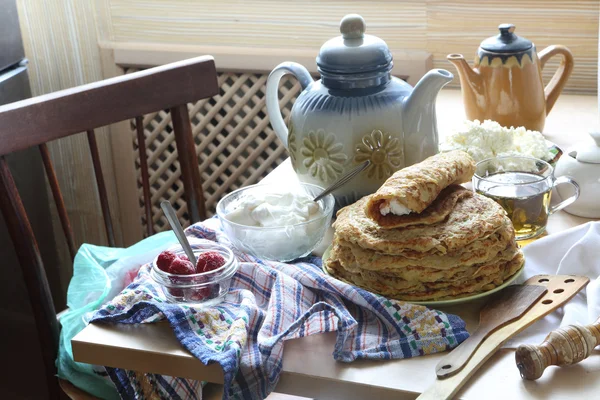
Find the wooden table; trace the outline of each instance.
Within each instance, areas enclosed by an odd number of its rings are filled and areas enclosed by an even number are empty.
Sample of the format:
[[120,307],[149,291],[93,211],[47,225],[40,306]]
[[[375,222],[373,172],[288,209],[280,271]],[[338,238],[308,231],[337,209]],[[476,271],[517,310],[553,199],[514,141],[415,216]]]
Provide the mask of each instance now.
[[[406,360],[382,361],[361,360],[348,364],[336,362],[331,355],[334,347],[335,332],[288,341],[285,345],[283,369],[277,392],[324,399],[413,399],[435,381],[434,367],[443,354],[430,355]],[[166,323],[143,325],[89,325],[72,340],[74,356],[76,361],[140,371],[205,380],[217,383],[223,383],[223,375],[218,365],[204,366],[179,344]],[[497,398],[510,399],[536,398],[548,399],[595,398],[600,391],[600,350],[578,365],[567,368],[550,368],[539,381],[531,382],[521,380],[514,361],[514,350],[504,349],[496,353],[461,390],[459,397],[469,399]],[[562,95],[546,122],[545,137],[565,150],[577,141],[592,141],[585,133],[598,121],[597,97]],[[441,136],[450,131],[459,124],[464,113],[459,91],[443,90],[438,99],[438,124]],[[550,217],[548,228],[549,235],[590,220],[559,212]],[[463,317],[470,332],[477,327],[480,302],[442,309]],[[276,181],[295,177],[288,160],[269,175],[265,180]]]

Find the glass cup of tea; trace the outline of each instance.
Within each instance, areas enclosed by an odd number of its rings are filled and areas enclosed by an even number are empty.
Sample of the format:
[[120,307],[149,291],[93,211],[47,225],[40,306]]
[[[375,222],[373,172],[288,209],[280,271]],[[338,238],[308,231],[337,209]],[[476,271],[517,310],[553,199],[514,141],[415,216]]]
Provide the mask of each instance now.
[[[541,234],[545,231],[549,215],[573,203],[579,197],[579,186],[571,178],[565,177],[554,178],[554,168],[548,163],[539,159],[522,156],[509,156],[485,159],[476,164],[476,170],[472,180],[473,190],[494,200],[504,208],[513,224],[517,240],[523,240],[532,238]],[[551,207],[551,194],[554,187],[561,184],[568,184],[574,187],[574,195]]]

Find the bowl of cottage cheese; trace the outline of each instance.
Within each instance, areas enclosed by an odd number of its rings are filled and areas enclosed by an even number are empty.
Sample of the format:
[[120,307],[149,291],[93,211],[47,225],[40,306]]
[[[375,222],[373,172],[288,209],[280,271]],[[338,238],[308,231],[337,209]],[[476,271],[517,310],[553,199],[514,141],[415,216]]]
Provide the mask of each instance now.
[[507,128],[492,120],[486,120],[482,122],[476,121],[465,121],[461,127],[445,138],[440,145],[440,151],[462,150],[467,152],[477,162],[490,158],[513,156],[524,156],[541,159],[554,165],[562,153],[557,146],[546,140],[540,132],[527,130],[525,127]]
[[323,190],[320,186],[304,183],[299,183],[294,185],[268,184],[253,185],[239,189],[225,196],[217,205],[217,213],[224,231],[235,247],[241,251],[261,259],[286,262],[308,255],[320,244],[331,222],[335,201],[331,194],[316,202],[311,200]]

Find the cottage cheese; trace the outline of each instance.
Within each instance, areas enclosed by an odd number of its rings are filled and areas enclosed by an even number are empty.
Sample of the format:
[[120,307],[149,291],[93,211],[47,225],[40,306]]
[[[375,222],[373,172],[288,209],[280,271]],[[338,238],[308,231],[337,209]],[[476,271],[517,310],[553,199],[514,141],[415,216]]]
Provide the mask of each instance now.
[[549,150],[547,142],[540,132],[527,130],[523,127],[513,128],[506,128],[494,121],[486,120],[482,123],[476,121],[465,121],[461,129],[448,136],[440,146],[440,151],[448,151],[457,149],[465,151],[471,155],[476,162],[489,158],[501,156],[513,156],[517,155],[537,158],[548,161],[552,158],[552,154]]
[[390,212],[395,215],[405,215],[409,214],[412,210],[401,204],[395,199],[393,199],[389,202],[383,203],[380,209],[380,213],[384,216],[390,213]]

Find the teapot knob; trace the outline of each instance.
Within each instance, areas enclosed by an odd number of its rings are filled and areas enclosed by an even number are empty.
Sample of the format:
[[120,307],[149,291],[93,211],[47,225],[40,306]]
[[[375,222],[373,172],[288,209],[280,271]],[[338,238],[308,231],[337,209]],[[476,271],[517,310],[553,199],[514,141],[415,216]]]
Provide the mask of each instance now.
[[344,39],[356,39],[363,38],[366,27],[366,24],[364,20],[360,15],[356,14],[349,14],[344,16],[340,24],[340,31]]
[[511,36],[511,34],[513,34],[515,29],[515,25],[506,23],[504,24],[499,25],[499,29],[502,36]]

